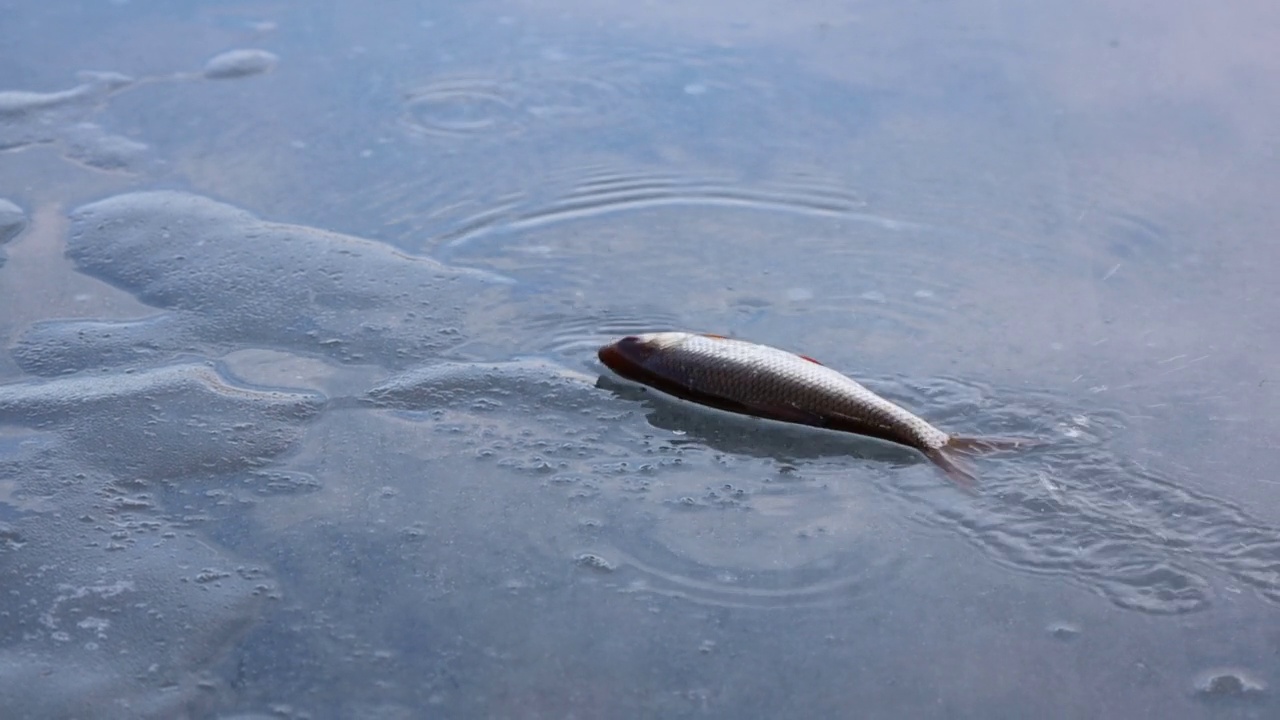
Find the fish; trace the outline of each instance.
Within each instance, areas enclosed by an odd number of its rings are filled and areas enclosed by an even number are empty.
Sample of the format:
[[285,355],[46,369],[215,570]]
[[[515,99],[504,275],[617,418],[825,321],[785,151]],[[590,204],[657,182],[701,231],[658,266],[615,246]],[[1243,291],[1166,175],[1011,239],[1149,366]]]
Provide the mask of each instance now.
[[963,458],[985,452],[1013,449],[1034,444],[1032,439],[965,436],[947,433],[906,409],[876,394],[854,379],[807,356],[767,345],[711,334],[685,332],[660,332],[625,336],[598,349],[598,359],[620,377],[653,388],[668,395],[723,411],[866,436],[916,449],[941,469],[948,478],[966,488],[973,488],[977,477]]

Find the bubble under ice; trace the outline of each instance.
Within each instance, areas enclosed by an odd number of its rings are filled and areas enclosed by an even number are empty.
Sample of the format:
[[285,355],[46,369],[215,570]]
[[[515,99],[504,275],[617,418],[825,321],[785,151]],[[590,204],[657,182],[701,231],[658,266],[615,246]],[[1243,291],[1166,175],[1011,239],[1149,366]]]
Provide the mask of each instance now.
[[341,362],[375,362],[388,367],[405,367],[461,344],[467,313],[501,303],[505,277],[448,266],[427,258],[407,255],[380,243],[303,226],[266,222],[238,208],[200,196],[175,192],[141,192],[121,195],[75,209],[67,251],[79,270],[129,292],[143,302],[169,312],[137,320],[119,322],[87,320],[38,322],[11,350],[22,369],[41,376],[130,363],[152,363],[187,350],[212,354],[255,346],[319,354]]
[[16,441],[0,445],[0,485],[9,489],[7,502],[0,502],[0,584],[9,589],[0,623],[0,694],[13,717],[161,718],[205,715],[225,689],[220,674],[211,670],[258,615],[262,603],[279,592],[268,571],[210,544],[191,529],[199,521],[164,505],[164,488],[203,476],[251,471],[291,448],[324,401],[313,393],[259,390],[235,385],[206,365],[186,365],[135,373],[0,385],[0,426],[21,427]]

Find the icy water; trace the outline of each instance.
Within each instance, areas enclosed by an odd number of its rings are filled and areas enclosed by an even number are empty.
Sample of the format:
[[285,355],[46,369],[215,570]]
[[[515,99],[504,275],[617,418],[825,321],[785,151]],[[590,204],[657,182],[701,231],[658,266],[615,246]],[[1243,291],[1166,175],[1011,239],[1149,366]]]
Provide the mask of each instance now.
[[[1268,3],[763,3],[496,2],[476,3],[0,3],[0,676],[0,703],[7,718],[1028,718],[1268,718],[1280,716],[1280,481],[1277,477],[1280,226],[1280,11]],[[726,415],[679,403],[610,376],[594,350],[622,334],[671,328],[728,334],[813,355],[952,432],[1036,437],[1036,448],[978,459],[978,491],[961,493],[916,452],[872,441]]]

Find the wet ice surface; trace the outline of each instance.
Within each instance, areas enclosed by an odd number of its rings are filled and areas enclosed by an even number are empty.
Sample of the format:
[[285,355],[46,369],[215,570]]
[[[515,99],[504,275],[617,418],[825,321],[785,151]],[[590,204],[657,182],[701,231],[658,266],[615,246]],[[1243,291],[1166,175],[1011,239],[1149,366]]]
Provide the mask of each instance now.
[[148,148],[145,144],[126,138],[108,134],[98,125],[91,123],[79,123],[68,128],[63,138],[66,145],[66,157],[92,168],[107,171],[133,169],[139,164]]
[[[93,25],[16,35],[14,27],[63,27],[33,6],[0,30],[27,66],[0,69],[0,295],[0,574],[10,599],[0,614],[0,694],[16,717],[814,716],[919,717],[1271,717],[1276,711],[1273,619],[1280,608],[1280,514],[1275,513],[1272,283],[1275,174],[1257,154],[1275,120],[1266,87],[1242,90],[1219,77],[1268,78],[1274,43],[1248,15],[1215,26],[1184,7],[1157,28],[1104,7],[1051,5],[1017,16],[986,7],[812,6],[781,16],[753,5],[589,6],[568,2],[551,12],[520,7],[446,10],[334,3],[325,13],[270,16],[96,7]],[[953,432],[1037,437],[1037,448],[976,459],[980,492],[961,494],[911,449],[708,411],[609,377],[593,351],[618,335],[671,328],[725,332],[811,354]]]
[[62,142],[71,144],[71,154],[92,157],[100,143],[125,144],[130,141],[102,134],[100,130],[92,134],[77,122],[89,116],[104,104],[112,94],[133,84],[134,79],[118,73],[106,72],[84,72],[79,74],[82,83],[66,90],[50,92],[7,90],[0,93],[0,151],[20,149],[30,145]]
[[264,222],[236,208],[191,194],[158,192],[125,194],[74,210],[67,253],[82,271],[133,292],[142,301],[170,312],[135,321],[105,323],[97,321],[44,323],[19,340],[12,354],[28,372],[50,375],[117,364],[135,363],[185,350],[217,351],[247,345],[323,353],[345,362],[377,362],[394,367],[412,358],[429,357],[460,343],[466,304],[481,305],[489,289],[505,285],[501,276],[447,267],[427,258],[406,256],[384,245],[309,228]]
[[279,596],[271,568],[208,543],[201,511],[169,501],[174,489],[210,476],[233,482],[296,444],[324,401],[315,394],[257,390],[232,384],[205,365],[185,365],[131,374],[0,385],[0,425],[23,430],[3,437],[5,453],[0,463],[0,493],[4,500],[0,551],[8,597],[0,628],[0,688],[10,712],[33,717],[171,717],[215,708],[226,682],[218,667],[238,639],[263,612],[263,603]]

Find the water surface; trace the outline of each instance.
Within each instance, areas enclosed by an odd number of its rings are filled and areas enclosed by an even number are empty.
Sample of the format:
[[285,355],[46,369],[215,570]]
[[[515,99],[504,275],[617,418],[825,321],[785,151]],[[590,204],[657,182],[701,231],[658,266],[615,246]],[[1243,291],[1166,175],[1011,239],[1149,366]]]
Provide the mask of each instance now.
[[[1267,5],[948,4],[561,3],[236,5],[105,3],[75,10],[11,4],[0,15],[0,568],[10,599],[0,618],[0,693],[14,717],[1269,717],[1275,714],[1280,580],[1274,313],[1277,80],[1280,16]],[[613,379],[595,359],[595,347],[622,334],[668,328],[730,334],[811,354],[952,431],[1038,437],[1037,448],[980,459],[978,493],[960,493],[916,453],[881,443],[709,412]]]

